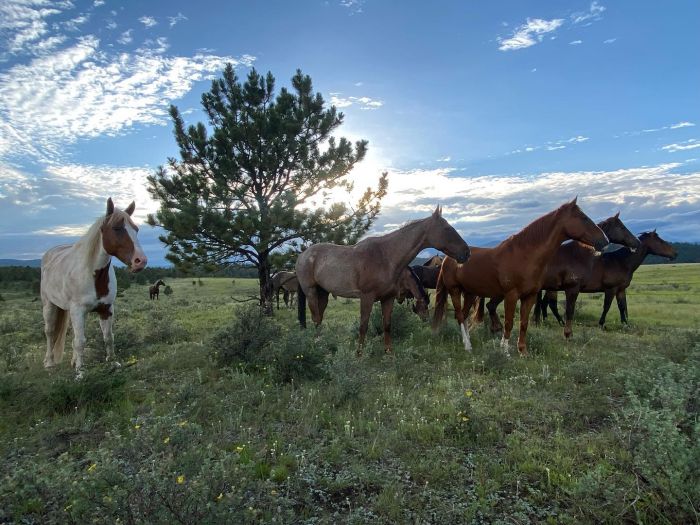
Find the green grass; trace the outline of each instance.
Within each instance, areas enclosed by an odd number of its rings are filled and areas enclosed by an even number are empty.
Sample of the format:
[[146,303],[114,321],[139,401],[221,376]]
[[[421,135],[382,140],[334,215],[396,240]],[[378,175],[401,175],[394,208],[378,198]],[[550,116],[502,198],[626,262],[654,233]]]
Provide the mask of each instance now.
[[356,301],[331,299],[321,331],[299,337],[295,309],[276,312],[276,340],[260,342],[260,351],[228,366],[214,355],[222,344],[237,345],[225,335],[246,304],[238,302],[258,292],[255,280],[236,279],[168,280],[174,294],[149,302],[147,286],[132,285],[116,302],[116,350],[122,368],[105,365],[96,315],[88,319],[88,374],[77,383],[69,367],[70,347],[62,364],[50,373],[41,368],[44,346],[40,305],[28,292],[0,290],[0,398],[0,522],[33,523],[223,523],[661,523],[698,523],[700,475],[700,332],[700,265],[666,265],[640,267],[628,293],[630,327],[622,327],[614,304],[604,332],[597,327],[602,295],[581,296],[572,342],[565,342],[561,328],[551,322],[528,331],[530,358],[506,357],[483,327],[473,327],[474,353],[464,353],[452,315],[437,334],[405,309],[396,312],[406,318],[391,356],[384,356],[380,337],[371,338],[361,359],[355,356],[355,334],[360,310]]

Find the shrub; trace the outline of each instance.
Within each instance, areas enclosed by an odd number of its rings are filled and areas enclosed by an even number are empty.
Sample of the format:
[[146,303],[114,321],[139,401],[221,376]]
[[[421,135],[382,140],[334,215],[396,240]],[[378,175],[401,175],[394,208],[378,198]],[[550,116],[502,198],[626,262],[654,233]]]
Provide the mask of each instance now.
[[[393,339],[403,339],[411,334],[420,318],[413,312],[406,301],[402,304],[395,303],[392,312],[390,333]],[[370,317],[368,331],[368,336],[371,337],[383,335],[384,331],[383,326],[383,320],[381,306],[378,302],[374,304]]]
[[81,380],[75,380],[72,376],[55,379],[51,384],[46,395],[46,404],[53,410],[60,413],[68,413],[76,410],[85,409],[92,411],[102,411],[106,409],[114,402],[124,396],[124,389],[126,382],[126,371],[108,366],[102,366],[89,369]]
[[274,363],[271,369],[271,374],[274,380],[285,383],[306,380],[318,380],[325,376],[325,372],[322,366],[324,357],[335,350],[334,342],[327,337],[316,337],[313,331],[293,329],[285,334],[281,341],[273,346]]
[[173,291],[171,287],[172,286],[166,285],[163,291],[164,294],[168,296],[172,294],[173,292]]
[[159,343],[157,342],[170,343],[186,340],[188,334],[182,324],[170,317],[168,313],[161,310],[152,310],[150,322],[146,323],[146,331],[145,342],[152,343]]
[[239,309],[236,318],[232,323],[216,332],[208,342],[218,365],[260,369],[272,361],[269,352],[271,343],[278,340],[281,334],[281,330],[279,326],[271,317],[265,316],[258,306]]

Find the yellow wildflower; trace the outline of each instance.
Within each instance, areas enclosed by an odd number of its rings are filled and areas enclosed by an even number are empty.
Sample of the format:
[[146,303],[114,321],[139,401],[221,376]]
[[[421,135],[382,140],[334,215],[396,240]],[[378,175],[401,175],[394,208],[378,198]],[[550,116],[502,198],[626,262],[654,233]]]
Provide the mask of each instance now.
[[187,425],[188,423],[188,421],[186,420],[184,420],[177,424],[181,427],[183,427]]
[[178,475],[176,479],[177,484],[184,484],[185,480],[185,476],[183,475]]
[[470,419],[466,416],[462,416],[462,421],[464,422],[466,422]]
[[239,445],[241,446],[236,446],[236,451],[240,453],[241,452],[242,452],[245,447],[245,445]]
[[221,501],[222,500],[224,496],[223,493],[220,493],[216,498],[217,501]]
[[164,444],[168,444],[170,440],[170,437],[168,436],[166,436],[163,441]]
[[467,397],[472,397],[473,395],[473,391],[471,389],[467,389],[464,395]]
[[138,430],[139,428],[140,430],[141,426],[140,424],[136,424],[135,426],[134,424],[134,429]]

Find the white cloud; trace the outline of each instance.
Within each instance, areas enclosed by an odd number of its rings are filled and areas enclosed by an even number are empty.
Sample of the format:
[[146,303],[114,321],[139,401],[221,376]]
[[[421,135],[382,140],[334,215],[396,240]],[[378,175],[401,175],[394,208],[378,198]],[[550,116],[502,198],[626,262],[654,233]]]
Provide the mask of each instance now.
[[437,162],[449,162],[451,161],[451,157],[449,156],[444,156],[446,157],[439,158],[438,157]]
[[505,154],[510,155],[526,152],[531,152],[543,149],[547,151],[553,151],[566,148],[566,144],[582,143],[591,139],[587,137],[579,135],[566,139],[562,139],[554,141],[547,141],[544,145],[532,146],[527,146],[516,149]]
[[545,34],[554,31],[564,23],[564,19],[555,19],[549,20],[528,18],[525,24],[518,27],[510,38],[503,39],[499,37],[498,41],[500,45],[498,50],[505,51],[516,50],[529,47],[543,40]]
[[683,121],[676,124],[669,126],[670,129],[677,129],[687,127],[692,127],[696,125],[693,122]]
[[81,25],[85,24],[89,19],[89,14],[84,14],[62,23],[62,27],[69,31],[78,31]]
[[179,11],[176,16],[172,17],[168,17],[169,22],[169,26],[172,28],[174,26],[179,22],[188,20],[188,18],[181,13]]
[[[72,3],[68,1],[38,0],[3,0],[0,4],[0,59],[6,54],[30,53],[39,54],[31,48],[43,37],[49,33],[50,29],[47,20],[73,7]],[[43,52],[48,47],[44,45]]]
[[337,108],[342,108],[349,107],[353,105],[358,105],[363,110],[372,110],[377,109],[383,106],[384,102],[380,100],[364,96],[360,97],[351,96],[347,97],[340,97],[341,93],[335,92],[331,93],[331,104]]
[[570,42],[569,41],[569,45],[579,45],[583,43],[583,41],[581,40],[575,40]]
[[363,13],[363,5],[365,0],[340,0],[340,5],[348,9],[351,14],[358,13]]
[[77,43],[49,56],[35,58],[25,65],[17,65],[0,74],[0,124],[4,137],[0,142],[0,153],[8,154],[13,150],[36,154],[45,159],[58,158],[66,146],[82,138],[90,138],[105,134],[116,135],[135,125],[159,125],[167,122],[167,109],[170,101],[181,97],[191,89],[194,83],[220,71],[227,62],[250,64],[254,58],[248,56],[237,59],[232,57],[208,55],[196,55],[192,57],[168,57],[160,55],[167,45],[167,41],[158,39],[149,48],[133,54],[125,53],[111,56],[100,49],[98,39],[92,35],[78,39]]
[[95,7],[99,7],[105,4],[105,0],[94,0],[93,5]]
[[143,16],[138,19],[139,23],[140,22],[147,28],[153,27],[154,26],[158,23],[154,17],[148,16]]
[[577,24],[584,22],[592,23],[592,21],[596,21],[602,19],[602,14],[606,9],[604,6],[600,5],[597,1],[593,1],[590,5],[588,12],[578,12],[571,15],[572,23]]
[[689,140],[679,143],[670,144],[662,147],[661,149],[672,153],[680,151],[685,151],[700,148],[700,140],[696,139],[689,139]]
[[607,39],[602,42],[605,44],[609,44],[613,43],[618,39],[616,38],[610,38],[612,39]]
[[129,28],[129,30],[124,31],[117,40],[118,43],[124,45],[131,43],[133,40],[133,36],[132,38],[131,34],[133,30]]

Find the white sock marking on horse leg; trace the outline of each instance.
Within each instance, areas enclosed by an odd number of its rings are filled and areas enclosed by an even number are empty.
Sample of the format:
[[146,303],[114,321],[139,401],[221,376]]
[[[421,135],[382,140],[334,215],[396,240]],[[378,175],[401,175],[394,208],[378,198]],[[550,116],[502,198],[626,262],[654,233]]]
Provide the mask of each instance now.
[[465,319],[464,323],[460,324],[460,327],[462,335],[463,342],[465,350],[471,352],[472,350],[472,346],[469,335],[468,330],[465,326],[466,325],[466,321]]

